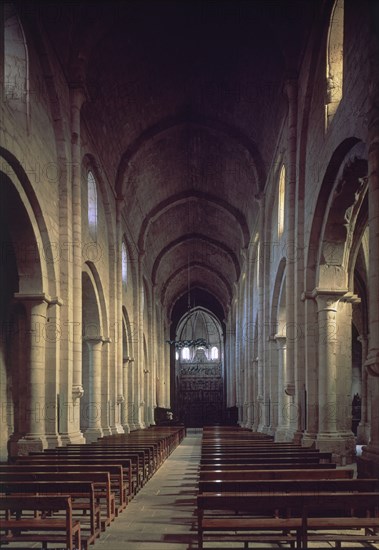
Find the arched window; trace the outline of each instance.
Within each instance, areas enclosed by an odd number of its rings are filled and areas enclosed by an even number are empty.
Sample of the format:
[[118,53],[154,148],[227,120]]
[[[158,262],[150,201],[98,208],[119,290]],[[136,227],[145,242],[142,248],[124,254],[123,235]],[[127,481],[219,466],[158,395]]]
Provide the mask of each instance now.
[[182,352],[182,359],[187,360],[191,359],[190,358],[190,351],[189,347],[183,347]]
[[127,283],[127,250],[125,242],[122,242],[122,281],[125,286]]
[[326,73],[326,91],[325,114],[325,123],[327,128],[333,119],[342,98],[343,90],[343,46],[344,24],[344,0],[335,0],[330,20],[329,27],[327,46]]
[[283,234],[284,230],[285,216],[285,202],[286,176],[285,165],[283,164],[281,169],[279,178],[278,197],[278,238],[280,239]]
[[14,111],[28,113],[28,89],[29,85],[28,76],[28,53],[25,36],[20,22],[13,5],[7,2],[4,6],[4,13],[5,17],[4,28],[4,98]]
[[93,174],[90,170],[87,175],[88,195],[88,218],[89,230],[92,237],[96,240],[97,234],[97,193],[96,182]]
[[211,349],[211,360],[217,360],[219,357],[219,351],[217,346],[213,346]]

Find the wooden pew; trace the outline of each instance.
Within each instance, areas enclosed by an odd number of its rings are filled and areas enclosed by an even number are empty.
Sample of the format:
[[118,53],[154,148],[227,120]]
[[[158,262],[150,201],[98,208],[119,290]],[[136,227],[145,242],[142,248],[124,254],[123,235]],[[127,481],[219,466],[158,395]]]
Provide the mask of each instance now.
[[[67,550],[82,549],[80,522],[73,519],[72,514],[72,503],[70,495],[50,496],[27,496],[22,498],[11,496],[0,496],[0,510],[5,513],[5,518],[0,517],[0,527],[1,539],[3,543],[14,542],[41,542],[45,545],[49,543],[65,543]],[[46,512],[64,512],[64,517],[58,519],[53,515],[45,515]],[[30,517],[30,511],[35,516],[38,512],[38,517]]]
[[321,463],[322,460],[330,462],[332,454],[328,452],[324,452],[313,455],[307,454],[308,455],[283,456],[279,454],[276,456],[266,456],[243,455],[227,456],[223,455],[219,456],[202,456],[200,460],[200,465],[208,464],[216,466],[219,464],[232,464],[236,463],[241,464],[252,464],[265,462],[267,464],[276,464],[280,463],[285,464],[292,464],[296,463],[311,464]]
[[108,472],[79,472],[75,473],[71,472],[46,472],[41,470],[30,472],[0,472],[0,486],[15,482],[49,482],[53,484],[57,483],[86,482],[92,483],[94,487],[94,495],[95,501],[99,503],[104,502],[102,510],[101,527],[103,531],[114,519],[116,515],[115,504],[115,496],[111,489],[110,476]]
[[[24,465],[43,466],[41,467],[48,466],[63,467],[68,466],[80,469],[86,468],[87,466],[99,469],[109,467],[107,466],[122,468],[123,488],[128,487],[123,492],[123,496],[127,490],[128,495],[128,500],[130,500],[137,490],[137,481],[135,477],[133,479],[131,459],[116,460],[111,458],[109,459],[105,458],[101,459],[88,457],[76,457],[58,456],[43,454],[36,455],[20,456],[16,457],[16,464]],[[126,504],[122,506],[124,508]]]
[[354,469],[315,469],[275,469],[271,470],[265,469],[244,470],[230,469],[209,470],[199,469],[199,481],[226,480],[244,480],[248,481],[269,479],[274,480],[289,479],[293,480],[304,479],[324,479],[328,480],[341,479],[352,479],[354,476]]
[[301,493],[306,492],[312,492],[316,495],[320,492],[379,492],[379,480],[375,479],[294,479],[277,479],[273,480],[267,479],[260,480],[234,479],[228,479],[221,478],[216,480],[199,480],[198,485],[199,493],[224,493],[229,492],[233,493],[244,492],[267,492],[269,493],[282,492],[288,493],[293,492]]
[[[82,512],[80,516],[81,526],[81,538],[82,544],[87,550],[89,545],[94,543],[96,538],[100,537],[101,529],[101,523],[100,506],[96,503],[94,486],[91,482],[73,481],[69,482],[34,481],[24,481],[14,482],[10,481],[0,483],[0,494],[3,496],[17,496],[22,502],[24,495],[36,496],[40,495],[51,496],[67,495],[71,496],[71,504],[72,514],[76,510]],[[89,534],[84,536],[83,532],[87,522]]]
[[201,456],[202,459],[221,459],[225,457],[228,459],[237,457],[246,458],[258,458],[262,459],[261,461],[271,458],[276,458],[280,457],[287,458],[315,458],[321,461],[331,462],[332,454],[328,452],[299,450],[278,450],[276,449],[272,451],[256,451],[249,449],[242,449],[237,448],[224,451],[225,450],[210,451],[202,451]]
[[102,460],[104,458],[111,458],[115,464],[116,463],[121,460],[128,459],[131,461],[132,467],[132,472],[137,482],[137,489],[141,488],[147,479],[147,475],[143,463],[144,457],[144,453],[133,452],[135,453],[107,450],[103,450],[89,449],[89,446],[85,445],[80,445],[81,448],[75,449],[71,449],[67,447],[61,447],[53,449],[47,449],[42,453],[33,452],[28,456],[39,456],[46,455],[50,456],[74,458],[81,459],[90,457],[94,459]]
[[115,510],[116,516],[127,505],[127,495],[128,487],[123,478],[123,470],[121,465],[97,465],[87,464],[83,467],[81,463],[77,465],[51,464],[46,463],[40,464],[35,463],[30,464],[26,463],[22,464],[4,464],[0,463],[0,480],[3,473],[28,473],[32,474],[47,473],[70,473],[77,474],[93,472],[104,472],[109,474],[111,482],[111,491],[117,498],[115,505]]
[[200,464],[199,468],[204,471],[207,470],[211,471],[217,469],[228,470],[226,469],[233,470],[237,469],[240,470],[260,470],[303,469],[311,469],[332,470],[336,469],[336,463],[317,463],[299,462],[287,463],[289,462],[271,463],[264,462],[262,463],[253,463],[255,464],[247,463],[230,463],[204,464]]
[[[379,540],[379,534],[374,533],[379,527],[378,507],[379,492],[348,493],[350,492],[335,493],[327,491],[317,493],[262,493],[258,492],[244,493],[204,493],[197,496],[198,524],[198,548],[202,550],[204,541],[220,542],[225,541],[244,541],[246,548],[249,541],[268,542],[287,542],[296,543],[297,548],[308,549],[308,540],[327,541],[332,540],[338,543],[343,541],[367,543]],[[364,534],[351,535],[345,531],[353,529],[364,529]],[[235,515],[235,510],[244,513],[243,517]],[[324,530],[333,530],[332,534],[325,534]],[[354,516],[350,513],[354,509]]]

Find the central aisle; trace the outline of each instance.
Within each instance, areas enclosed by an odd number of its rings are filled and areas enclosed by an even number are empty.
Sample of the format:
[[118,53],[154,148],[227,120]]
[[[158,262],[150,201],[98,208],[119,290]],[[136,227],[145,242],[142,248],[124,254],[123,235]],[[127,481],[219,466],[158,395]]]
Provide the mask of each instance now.
[[187,436],[134,498],[120,515],[94,545],[95,550],[103,548],[109,550],[187,550],[197,547],[196,510],[197,479],[202,433],[188,431]]

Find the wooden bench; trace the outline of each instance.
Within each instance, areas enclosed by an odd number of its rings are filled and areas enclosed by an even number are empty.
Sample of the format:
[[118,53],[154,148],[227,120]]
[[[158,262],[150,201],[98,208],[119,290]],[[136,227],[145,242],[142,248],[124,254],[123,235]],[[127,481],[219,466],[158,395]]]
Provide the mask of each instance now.
[[274,480],[289,479],[295,480],[304,479],[325,479],[329,480],[338,479],[352,479],[354,476],[354,469],[348,469],[339,470],[335,469],[283,469],[279,470],[275,469],[271,470],[266,469],[258,470],[249,470],[227,469],[209,470],[199,469],[199,481],[226,480],[259,480],[270,479]]
[[221,478],[214,480],[199,480],[198,487],[200,493],[224,493],[229,492],[233,493],[244,492],[283,492],[287,493],[294,492],[300,493],[307,492],[312,492],[317,496],[318,493],[327,491],[332,492],[379,492],[379,480],[375,479],[292,479],[277,479],[273,480],[267,479],[260,480],[234,479],[228,479]]
[[88,459],[89,457],[94,460],[112,459],[115,464],[126,459],[131,460],[132,474],[136,483],[136,490],[139,490],[144,484],[147,479],[147,474],[141,461],[141,458],[138,453],[122,452],[118,451],[118,452],[98,450],[91,450],[85,445],[81,445],[82,449],[70,449],[66,447],[62,447],[54,449],[47,449],[42,453],[32,453],[28,456],[44,456],[69,458],[84,459]]
[[249,463],[223,463],[208,464],[200,464],[199,468],[204,471],[208,470],[210,471],[218,469],[227,470],[227,469],[232,470],[238,469],[239,470],[270,470],[293,469],[309,469],[332,470],[336,470],[336,463],[308,463],[303,462],[283,463],[265,463],[267,462],[253,464]]
[[80,453],[103,454],[122,453],[126,456],[133,454],[134,455],[138,455],[139,465],[143,472],[144,480],[149,479],[155,470],[155,463],[153,454],[153,450],[151,447],[126,444],[109,444],[107,445],[103,442],[95,442],[87,445],[73,444],[68,445],[65,447],[60,447],[53,449],[48,449],[44,452],[56,454],[56,452],[71,453],[74,451],[78,451]]
[[[70,495],[61,495],[59,496],[25,496],[21,499],[13,496],[0,496],[0,510],[5,513],[5,517],[0,518],[0,525],[1,541],[6,544],[12,542],[40,542],[46,549],[48,543],[65,543],[67,550],[82,550],[80,522],[73,519],[72,514],[72,503]],[[64,517],[58,519],[53,515],[49,515],[53,512],[63,512]],[[30,517],[31,512],[39,517]]]
[[285,464],[301,463],[306,464],[311,464],[322,463],[321,461],[331,462],[331,453],[327,452],[324,452],[313,455],[311,454],[295,456],[283,456],[279,454],[276,456],[265,456],[243,455],[239,454],[234,456],[217,455],[219,456],[210,455],[206,456],[201,456],[200,463],[201,465],[208,464],[216,466],[218,464],[232,464],[236,463],[243,464],[253,464],[257,463],[276,464],[280,463]]
[[[264,493],[257,492],[245,493],[204,493],[197,496],[198,524],[198,547],[202,550],[204,542],[243,541],[247,549],[249,541],[268,542],[290,542],[292,546],[296,543],[297,548],[308,549],[308,540],[327,541],[332,540],[339,544],[343,541],[374,542],[379,540],[379,523],[378,512],[379,492],[348,493],[350,492],[334,493],[329,491],[316,493]],[[365,530],[363,533],[352,535],[346,531],[353,529]],[[244,514],[243,518],[235,515],[235,510]],[[333,533],[325,533],[326,530],[333,530]]]
[[47,473],[68,473],[77,474],[95,472],[104,472],[109,474],[111,483],[111,491],[117,498],[115,505],[115,510],[116,516],[127,504],[128,485],[124,482],[123,475],[123,470],[121,465],[98,465],[87,464],[83,467],[81,463],[77,465],[53,464],[46,463],[40,464],[35,463],[29,464],[0,464],[0,480],[3,473],[28,473],[32,474]]
[[37,465],[68,466],[73,466],[81,468],[79,469],[85,468],[88,466],[93,466],[101,468],[107,466],[114,466],[121,467],[123,472],[123,484],[126,484],[128,488],[128,499],[130,499],[137,490],[138,484],[138,480],[135,473],[133,473],[133,466],[130,459],[125,458],[121,459],[106,458],[98,459],[100,458],[82,456],[84,457],[77,456],[73,457],[61,455],[55,455],[39,454],[37,455],[19,456],[15,459],[17,464]]
[[54,483],[86,482],[93,483],[94,487],[94,494],[96,502],[100,504],[104,503],[102,510],[101,526],[103,531],[114,519],[116,515],[115,502],[115,496],[111,489],[110,476],[108,472],[65,472],[47,472],[40,470],[39,471],[19,472],[6,472],[0,471],[0,485],[12,482],[47,482]]
[[[89,545],[94,543],[96,539],[100,536],[101,526],[100,508],[95,499],[95,494],[94,485],[89,482],[78,482],[72,481],[68,482],[34,481],[24,481],[14,482],[10,481],[0,483],[0,494],[3,496],[13,496],[18,498],[22,504],[25,495],[36,496],[52,496],[69,495],[71,498],[71,514],[76,510],[81,511],[81,538],[82,544],[87,550]],[[84,536],[83,533],[87,512],[88,514],[88,535]]]

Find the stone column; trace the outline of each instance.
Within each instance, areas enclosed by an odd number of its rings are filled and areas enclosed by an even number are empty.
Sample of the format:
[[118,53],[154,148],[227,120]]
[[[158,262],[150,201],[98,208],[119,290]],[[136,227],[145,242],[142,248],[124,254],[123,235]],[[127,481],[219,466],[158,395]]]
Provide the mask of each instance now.
[[126,398],[125,389],[123,357],[123,328],[122,305],[122,288],[123,284],[122,279],[122,228],[121,219],[122,209],[124,205],[124,199],[122,196],[117,198],[116,203],[116,248],[115,252],[116,260],[116,288],[117,286],[116,297],[115,317],[116,325],[116,360],[115,371],[117,383],[116,385],[117,389],[116,403],[117,409],[115,429],[115,433],[128,433],[128,429],[127,422],[124,423],[125,418],[122,418],[123,414],[123,404]]
[[[286,207],[285,211],[286,229],[286,331],[287,335],[286,352],[287,361],[284,384],[286,394],[290,396],[295,396],[295,351],[296,337],[295,314],[295,231],[296,205],[296,163],[297,141],[297,81],[294,79],[288,79],[286,83],[286,90],[289,108],[288,113],[288,176],[286,184]],[[289,429],[288,438],[291,439],[298,428],[296,420],[290,416],[288,425]]]
[[128,357],[128,397],[127,402],[128,418],[129,426],[131,431],[138,429],[140,427],[137,425],[138,417],[136,403],[138,397],[135,392],[135,388],[136,384],[135,382],[136,378],[135,374],[137,366],[134,358]]
[[89,386],[88,390],[89,394],[87,416],[88,414],[88,427],[85,432],[86,443],[94,441],[103,436],[103,431],[101,425],[102,410],[101,395],[101,373],[103,337],[98,337],[96,338],[86,338],[85,340],[89,353]]
[[[316,291],[315,296],[318,307],[318,378],[319,426],[315,446],[321,450],[333,452],[335,460],[340,463],[351,462],[355,453],[354,442],[354,437],[350,429],[346,429],[346,420],[340,415],[345,415],[346,395],[338,395],[338,388],[347,384],[344,380],[338,384],[339,361],[341,356],[337,349],[339,329],[340,327],[342,339],[344,338],[346,319],[341,317],[337,323],[338,302],[347,294],[343,291]],[[346,306],[342,310],[342,316],[345,312]],[[341,375],[346,377],[346,371]],[[351,331],[351,322],[349,329]]]
[[145,428],[145,425],[143,417],[144,407],[144,365],[144,354],[143,337],[144,333],[143,329],[144,321],[144,298],[143,275],[143,265],[144,251],[140,251],[138,257],[138,311],[137,315],[138,323],[138,344],[137,342],[138,352],[137,363],[135,367],[134,392],[134,422],[137,429]]
[[367,335],[362,335],[357,338],[361,342],[362,354],[362,370],[361,393],[361,419],[357,431],[357,444],[368,444],[369,442],[370,429],[369,416],[368,414],[369,410],[369,406],[368,399],[369,401],[368,382],[368,371],[365,367],[365,363],[367,358],[368,348],[368,340]]
[[60,420],[60,402],[59,395],[60,375],[59,371],[61,362],[60,350],[59,348],[61,333],[61,321],[60,312],[63,301],[57,297],[50,301],[47,311],[46,328],[44,332],[45,350],[45,361],[46,365],[45,372],[45,392],[46,398],[45,421],[46,438],[48,442],[48,446],[52,448],[63,445],[59,432],[58,420]]
[[336,418],[337,412],[336,379],[337,375],[336,368],[336,358],[337,326],[336,319],[339,296],[323,294],[316,296],[318,311],[319,343],[318,347],[319,363],[318,375],[319,387],[318,401],[319,403],[319,434],[317,439],[321,438],[335,437],[337,430]]
[[121,404],[121,424],[125,433],[130,433],[131,429],[129,423],[129,402],[128,398],[129,386],[129,365],[132,365],[129,362],[129,357],[125,357],[127,358],[123,358],[123,370],[122,374],[123,388],[123,393],[124,399]]
[[41,451],[48,446],[45,431],[45,410],[46,406],[45,373],[45,342],[46,314],[49,301],[45,295],[28,295],[16,294],[15,296],[23,305],[26,313],[25,356],[24,374],[27,379],[25,404],[19,412],[20,416],[20,427],[24,433],[20,438],[20,434],[14,434],[10,439],[10,452],[11,456],[27,454],[32,451]]
[[369,279],[368,283],[369,291],[369,351],[365,365],[369,375],[369,384],[371,391],[372,400],[370,442],[368,446],[363,449],[362,459],[371,463],[370,470],[373,474],[379,475],[379,408],[377,404],[379,397],[379,244],[379,115],[379,46],[377,16],[377,8],[376,3],[371,3],[368,9],[372,10],[370,22],[372,26],[371,31],[369,48],[370,74],[369,90],[370,94],[369,101],[370,110],[368,116],[368,179],[369,187],[368,194],[369,216]]
[[285,382],[287,379],[286,373],[287,369],[287,341],[286,336],[277,334],[275,338],[277,344],[278,354],[278,425],[275,434],[275,441],[284,441],[288,440],[289,420],[289,414],[291,402],[291,398],[285,391]]
[[258,358],[256,357],[252,362],[252,371],[253,385],[251,389],[252,393],[251,402],[251,427],[253,431],[258,431],[259,415],[258,402],[257,398],[258,394]]
[[265,272],[264,242],[265,236],[265,196],[262,194],[255,197],[259,205],[259,214],[260,218],[259,223],[259,251],[258,276],[258,286],[259,290],[258,303],[258,391],[257,400],[258,422],[257,431],[263,431],[265,424],[265,405],[264,401],[265,391],[265,383],[264,379],[265,373],[265,332],[264,328],[265,318],[264,288]]
[[72,190],[72,227],[73,249],[72,300],[73,322],[73,332],[72,336],[73,346],[73,386],[72,390],[74,429],[76,433],[72,436],[81,439],[80,424],[80,399],[84,392],[82,381],[82,244],[82,236],[81,227],[82,223],[81,210],[81,188],[82,184],[81,179],[81,129],[80,118],[81,108],[85,100],[85,96],[83,88],[81,84],[72,84],[70,88],[71,132]]

